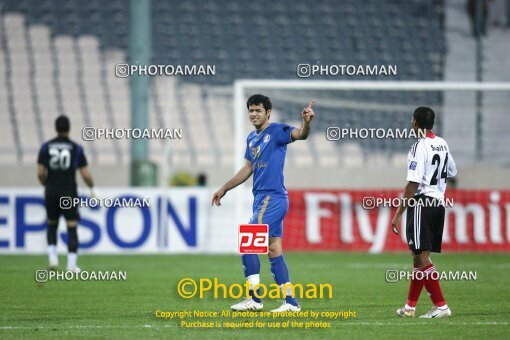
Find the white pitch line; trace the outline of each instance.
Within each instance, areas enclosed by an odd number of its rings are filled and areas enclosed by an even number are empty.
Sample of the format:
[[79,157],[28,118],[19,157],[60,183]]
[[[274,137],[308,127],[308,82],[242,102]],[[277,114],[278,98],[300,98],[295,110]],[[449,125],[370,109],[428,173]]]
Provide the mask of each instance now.
[[[86,325],[64,326],[0,326],[0,330],[7,330],[30,329],[111,329],[120,328],[124,329],[139,328],[158,328],[159,326],[144,324],[146,325],[128,325],[124,326],[120,325],[116,326],[104,325]],[[168,323],[162,326],[164,328],[174,328],[179,326]]]
[[[0,326],[0,330],[9,330],[32,329],[108,329],[121,328],[125,329],[136,328],[161,328],[157,325],[150,325],[146,324],[144,325],[111,326],[98,325],[70,326]],[[338,327],[346,325],[351,326],[405,326],[407,327],[411,325],[407,322],[390,322],[386,323],[382,322],[339,322],[332,325]],[[451,321],[449,322],[441,322],[441,325],[463,326],[476,325],[486,326],[501,325],[509,325],[509,322],[477,322],[473,323],[467,322],[457,322]],[[435,321],[424,322],[410,324],[413,325],[433,325],[439,323]],[[160,327],[163,328],[174,328],[179,326],[171,324],[166,324]]]
[[[374,326],[409,326],[410,324],[406,322],[390,322],[386,323],[380,322],[340,322],[333,325],[337,326],[346,325],[353,325]],[[476,322],[472,323],[468,322],[455,322],[452,321],[448,322],[442,322],[441,325],[458,325],[462,326],[469,325],[509,325],[509,322]],[[433,325],[438,323],[434,321],[424,322],[418,321],[421,323],[414,323],[411,325]]]
[[405,268],[410,266],[403,263],[349,263],[345,265],[347,268],[356,269],[386,269],[401,268]]

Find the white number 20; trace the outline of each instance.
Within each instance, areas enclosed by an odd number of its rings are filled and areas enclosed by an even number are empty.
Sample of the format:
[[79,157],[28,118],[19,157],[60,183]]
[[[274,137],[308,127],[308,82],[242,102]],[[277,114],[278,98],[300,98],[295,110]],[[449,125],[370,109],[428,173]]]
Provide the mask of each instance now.
[[49,151],[50,158],[49,163],[49,167],[54,170],[65,170],[69,168],[70,167],[71,157],[70,151],[68,149],[64,149],[50,148]]

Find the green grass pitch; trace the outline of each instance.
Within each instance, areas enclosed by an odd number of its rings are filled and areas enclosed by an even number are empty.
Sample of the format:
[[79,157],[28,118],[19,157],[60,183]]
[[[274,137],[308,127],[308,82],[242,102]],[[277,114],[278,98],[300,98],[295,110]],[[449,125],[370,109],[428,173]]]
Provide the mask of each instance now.
[[[178,281],[183,278],[217,278],[224,284],[242,283],[242,269],[239,257],[234,255],[172,255],[80,256],[81,270],[121,270],[127,272],[127,280],[106,282],[90,281],[53,281],[43,284],[35,283],[35,270],[46,268],[46,256],[0,256],[0,278],[2,294],[2,307],[0,313],[0,338],[74,338],[83,337],[116,338],[190,338],[215,339],[259,336],[287,339],[294,335],[300,338],[395,338],[400,337],[455,338],[509,338],[510,334],[510,274],[510,254],[448,254],[434,255],[433,260],[438,270],[464,270],[477,272],[477,281],[454,281],[442,282],[443,291],[454,317],[443,319],[404,319],[396,317],[395,310],[404,304],[407,294],[408,282],[388,283],[384,280],[387,269],[410,269],[411,257],[406,254],[387,254],[377,255],[346,253],[287,253],[286,258],[294,283],[330,283],[333,288],[333,299],[301,300],[302,309],[316,311],[356,310],[357,318],[330,320],[330,328],[283,328],[235,329],[229,328],[197,329],[182,328],[179,319],[160,319],[155,317],[155,311],[225,311],[236,300],[230,299],[197,298],[187,299],[179,297],[176,291]],[[268,261],[261,256],[261,275],[263,284],[272,284]],[[432,306],[424,290],[417,307],[417,315],[424,313]],[[266,318],[240,318],[234,322],[259,320],[263,322],[294,320],[304,322],[304,319],[281,318],[273,320]],[[265,299],[265,311],[276,308],[281,302]],[[222,322],[227,318],[205,319],[191,319]],[[65,263],[65,258],[60,256],[61,263]]]

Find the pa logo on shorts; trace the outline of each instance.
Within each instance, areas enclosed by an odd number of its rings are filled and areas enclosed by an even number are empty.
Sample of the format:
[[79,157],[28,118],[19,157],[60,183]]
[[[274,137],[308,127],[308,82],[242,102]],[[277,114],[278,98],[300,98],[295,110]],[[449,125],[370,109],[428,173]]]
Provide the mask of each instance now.
[[238,252],[241,254],[268,254],[269,226],[266,224],[240,224],[238,232]]
[[417,162],[416,161],[412,161],[409,166],[410,171],[411,170],[415,170],[417,165]]

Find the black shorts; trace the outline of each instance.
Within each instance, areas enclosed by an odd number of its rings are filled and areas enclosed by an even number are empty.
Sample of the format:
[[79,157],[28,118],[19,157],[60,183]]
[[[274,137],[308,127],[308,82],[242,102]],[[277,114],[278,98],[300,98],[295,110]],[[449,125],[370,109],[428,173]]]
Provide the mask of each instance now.
[[66,220],[78,220],[80,216],[79,217],[78,206],[72,206],[69,208],[64,208],[67,206],[63,203],[64,209],[61,206],[61,198],[65,197],[69,197],[73,199],[78,197],[77,190],[75,187],[47,187],[45,190],[45,206],[48,220],[53,220],[57,221],[62,214]]
[[406,235],[407,242],[409,249],[418,254],[425,250],[440,253],[441,249],[445,215],[445,207],[439,203],[437,199],[423,195],[415,196],[416,204],[407,208]]

